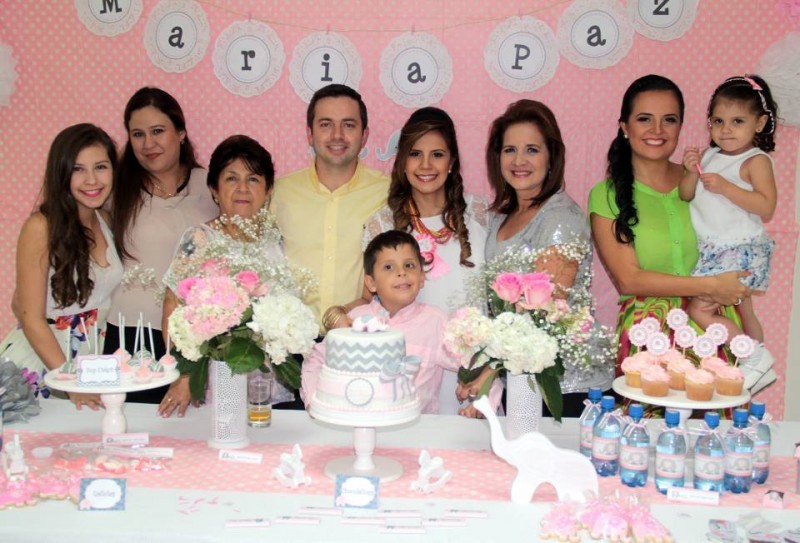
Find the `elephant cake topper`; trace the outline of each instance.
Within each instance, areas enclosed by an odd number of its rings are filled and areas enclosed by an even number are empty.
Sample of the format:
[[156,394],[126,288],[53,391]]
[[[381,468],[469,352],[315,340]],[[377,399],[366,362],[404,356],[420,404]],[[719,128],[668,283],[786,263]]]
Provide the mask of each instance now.
[[518,504],[526,504],[530,502],[537,488],[543,483],[549,483],[555,488],[560,502],[575,501],[582,503],[598,495],[598,481],[596,472],[590,461],[578,451],[558,448],[549,439],[539,432],[530,432],[512,440],[506,439],[497,417],[491,407],[487,397],[483,396],[474,402],[473,406],[485,416],[489,423],[491,434],[491,445],[494,453],[517,469],[517,474],[512,484],[511,493],[511,501]]

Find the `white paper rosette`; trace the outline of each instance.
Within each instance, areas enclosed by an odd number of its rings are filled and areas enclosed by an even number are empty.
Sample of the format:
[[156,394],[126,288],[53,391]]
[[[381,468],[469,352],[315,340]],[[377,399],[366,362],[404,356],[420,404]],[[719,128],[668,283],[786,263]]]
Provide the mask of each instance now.
[[690,326],[686,325],[680,327],[675,330],[674,335],[676,344],[682,348],[687,349],[693,346],[697,338],[697,332]]
[[770,87],[774,98],[777,103],[781,122],[791,126],[800,127],[800,31],[787,33],[767,50],[760,59],[756,68],[755,72],[766,80]]
[[640,323],[638,323],[631,326],[628,333],[629,338],[631,343],[636,346],[641,348],[646,344],[650,334],[645,326]]
[[739,359],[748,357],[752,355],[755,349],[755,343],[753,339],[743,333],[734,337],[730,342],[730,348],[732,353]]
[[662,332],[655,332],[649,336],[646,343],[648,351],[656,355],[664,355],[670,347],[670,342],[668,336]]
[[689,320],[687,313],[683,309],[679,308],[673,308],[668,312],[667,319],[667,323],[671,330],[676,330],[687,325]]
[[705,334],[697,338],[693,347],[696,354],[701,358],[709,357],[715,354],[717,350],[717,344],[712,338]]
[[726,327],[719,323],[714,323],[709,325],[705,332],[705,335],[709,336],[716,342],[718,346],[724,344],[727,340],[729,335]]
[[647,330],[648,334],[652,334],[661,331],[661,324],[657,318],[651,317],[646,317],[639,322]]

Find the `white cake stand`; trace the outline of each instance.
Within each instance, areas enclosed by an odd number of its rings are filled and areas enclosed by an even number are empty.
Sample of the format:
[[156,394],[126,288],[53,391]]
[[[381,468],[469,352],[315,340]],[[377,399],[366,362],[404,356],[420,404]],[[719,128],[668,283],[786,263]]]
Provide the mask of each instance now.
[[105,407],[105,412],[102,422],[102,434],[112,434],[125,433],[127,429],[127,422],[123,407],[127,393],[151,389],[170,384],[179,378],[180,374],[176,369],[165,371],[164,376],[152,379],[149,383],[124,383],[118,386],[87,386],[79,385],[76,380],[61,380],[57,378],[61,370],[57,369],[44,374],[44,382],[49,388],[70,393],[76,393],[99,394]]
[[376,427],[389,427],[401,425],[417,420],[419,416],[419,409],[400,419],[380,422],[373,420],[358,420],[358,414],[354,415],[351,421],[314,410],[314,405],[312,400],[312,406],[309,412],[312,417],[319,421],[338,426],[352,427],[354,435],[354,454],[334,459],[327,463],[324,471],[330,478],[335,480],[338,474],[350,474],[377,477],[382,482],[387,482],[395,480],[401,477],[403,473],[402,465],[391,458],[373,455],[376,444]]
[[634,388],[627,385],[625,381],[625,376],[620,376],[614,380],[612,387],[615,392],[622,396],[642,403],[670,408],[679,411],[682,426],[691,417],[693,409],[708,410],[742,406],[750,400],[751,396],[749,391],[743,390],[742,394],[735,396],[727,396],[714,393],[710,401],[699,401],[691,400],[686,397],[685,391],[669,390],[667,396],[657,397],[646,395],[641,388]]

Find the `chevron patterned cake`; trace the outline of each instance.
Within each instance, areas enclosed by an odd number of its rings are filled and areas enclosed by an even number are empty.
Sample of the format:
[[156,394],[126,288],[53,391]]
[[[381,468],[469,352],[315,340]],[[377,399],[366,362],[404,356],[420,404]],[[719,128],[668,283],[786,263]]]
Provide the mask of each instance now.
[[413,381],[420,364],[415,357],[406,357],[404,334],[391,328],[383,331],[360,331],[348,328],[330,330],[326,337],[326,357],[309,411],[313,417],[322,421],[349,426],[377,427],[398,424],[412,420],[420,414],[420,407]]

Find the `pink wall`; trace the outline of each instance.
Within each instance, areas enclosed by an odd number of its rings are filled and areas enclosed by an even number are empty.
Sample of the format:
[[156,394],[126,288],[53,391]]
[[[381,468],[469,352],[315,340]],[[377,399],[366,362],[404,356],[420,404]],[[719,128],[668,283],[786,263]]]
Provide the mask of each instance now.
[[[0,307],[8,308],[14,282],[14,252],[19,227],[36,203],[48,145],[60,128],[86,120],[106,128],[119,143],[125,142],[121,115],[128,97],[141,85],[159,85],[177,97],[187,113],[189,133],[205,163],[214,145],[233,132],[255,136],[274,153],[279,174],[305,165],[309,159],[304,133],[304,105],[288,82],[288,67],[295,44],[312,31],[328,29],[346,34],[361,54],[364,74],[359,87],[370,109],[371,128],[369,164],[387,171],[390,165],[376,160],[375,148],[385,149],[390,135],[405,121],[410,111],[393,103],[384,93],[377,70],[382,49],[398,34],[412,30],[432,32],[446,45],[453,60],[454,81],[440,105],[451,113],[458,128],[467,185],[470,192],[488,193],[481,156],[489,123],[508,103],[524,96],[544,101],[555,111],[565,136],[568,150],[567,191],[583,206],[590,187],[604,176],[606,148],[615,133],[621,95],[634,78],[653,71],[672,77],[686,93],[687,116],[679,154],[685,144],[703,145],[706,140],[704,113],[711,90],[725,77],[753,70],[762,53],[790,28],[773,1],[728,0],[700,2],[694,26],[682,38],[669,42],[652,41],[636,33],[630,54],[618,64],[602,71],[578,68],[562,57],[553,80],[532,94],[521,95],[499,88],[483,67],[483,49],[492,30],[506,18],[520,13],[534,15],[555,29],[570,1],[428,0],[361,2],[326,0],[201,2],[211,27],[209,51],[199,64],[184,74],[165,73],[151,63],[142,44],[147,18],[156,1],[145,0],[143,15],[130,32],[111,38],[95,36],[79,20],[72,1],[42,2],[6,0],[0,4],[0,41],[13,47],[19,78],[9,106],[0,109],[0,198],[5,211],[0,219],[0,248],[10,256],[0,262]],[[796,237],[794,176],[799,130],[780,126],[775,159],[780,195],[778,210],[769,227],[778,244],[770,291],[756,303],[781,372],[785,365]],[[211,57],[215,38],[232,22],[251,18],[269,23],[282,39],[287,59],[281,79],[269,90],[256,98],[241,98],[226,91],[215,77]],[[595,289],[606,322],[615,311],[615,295],[599,266]],[[764,393],[772,412],[782,413],[784,388],[781,382]],[[14,324],[9,311],[1,312],[0,323],[5,331]]]

